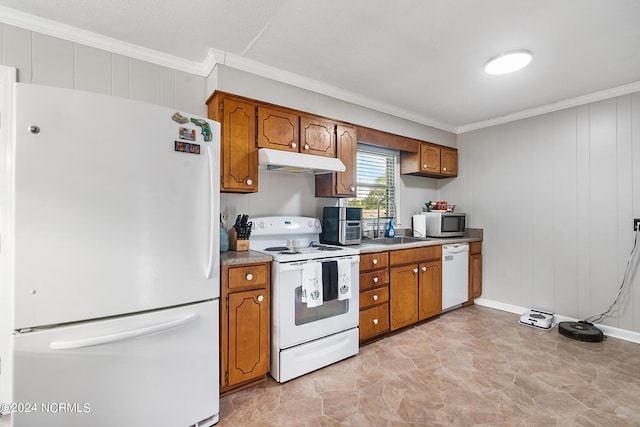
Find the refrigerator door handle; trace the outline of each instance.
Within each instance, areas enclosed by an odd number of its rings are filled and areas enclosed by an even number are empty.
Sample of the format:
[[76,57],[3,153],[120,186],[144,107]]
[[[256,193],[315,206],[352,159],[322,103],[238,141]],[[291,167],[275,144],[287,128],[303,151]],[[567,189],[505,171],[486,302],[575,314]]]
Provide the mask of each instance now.
[[215,198],[214,189],[212,183],[215,174],[212,153],[212,144],[208,144],[207,150],[207,154],[209,173],[209,186],[210,184],[209,199],[210,210],[209,219],[209,229],[208,238],[209,250],[206,274],[206,279],[212,279],[214,272],[214,258],[218,250],[219,242],[213,242],[216,236],[214,231],[216,218],[213,218],[215,209]]
[[75,349],[111,343],[164,331],[178,327],[194,321],[199,317],[197,314],[190,314],[180,319],[133,330],[131,330],[112,334],[93,337],[75,340],[63,341],[52,341],[49,346],[51,350],[64,350]]

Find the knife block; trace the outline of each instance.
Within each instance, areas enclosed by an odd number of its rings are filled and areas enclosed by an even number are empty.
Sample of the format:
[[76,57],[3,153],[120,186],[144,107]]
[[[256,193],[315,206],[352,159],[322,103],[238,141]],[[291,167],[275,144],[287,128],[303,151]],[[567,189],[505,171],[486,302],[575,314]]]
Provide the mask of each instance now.
[[249,239],[243,240],[237,240],[237,234],[236,229],[232,227],[228,230],[229,240],[229,246],[230,250],[237,251],[249,251]]

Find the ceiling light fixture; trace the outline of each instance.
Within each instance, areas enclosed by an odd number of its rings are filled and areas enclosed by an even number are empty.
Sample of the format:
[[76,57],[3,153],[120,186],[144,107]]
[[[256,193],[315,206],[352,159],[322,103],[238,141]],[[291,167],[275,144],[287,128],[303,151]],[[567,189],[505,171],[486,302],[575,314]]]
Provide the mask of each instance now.
[[496,75],[505,74],[513,72],[523,68],[530,63],[532,56],[531,52],[526,50],[519,50],[513,51],[506,52],[489,60],[485,67],[485,73]]

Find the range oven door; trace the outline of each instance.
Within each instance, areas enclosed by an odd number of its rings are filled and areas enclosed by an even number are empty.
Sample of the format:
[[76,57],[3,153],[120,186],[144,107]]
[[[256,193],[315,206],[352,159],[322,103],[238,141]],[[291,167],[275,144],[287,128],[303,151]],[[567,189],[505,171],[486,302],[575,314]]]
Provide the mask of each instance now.
[[[274,262],[272,270],[272,344],[280,350],[284,349],[356,327],[359,321],[359,256],[354,254],[351,258],[351,299],[326,301],[318,307],[308,308],[306,304],[301,301],[302,274],[304,261],[287,263]],[[336,260],[337,258],[320,259],[318,262]]]

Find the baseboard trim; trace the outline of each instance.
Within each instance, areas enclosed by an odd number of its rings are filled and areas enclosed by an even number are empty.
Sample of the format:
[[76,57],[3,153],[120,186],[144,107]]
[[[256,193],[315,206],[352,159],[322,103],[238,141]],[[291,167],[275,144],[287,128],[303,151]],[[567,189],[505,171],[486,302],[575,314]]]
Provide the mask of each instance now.
[[[638,332],[628,330],[600,324],[596,326],[607,336],[616,338],[640,344],[640,333]],[[497,301],[489,300],[482,298],[478,298],[473,301],[477,305],[496,309],[520,315],[535,307],[523,307],[504,303]],[[569,317],[553,313],[556,322],[567,321],[578,321],[579,319]]]

